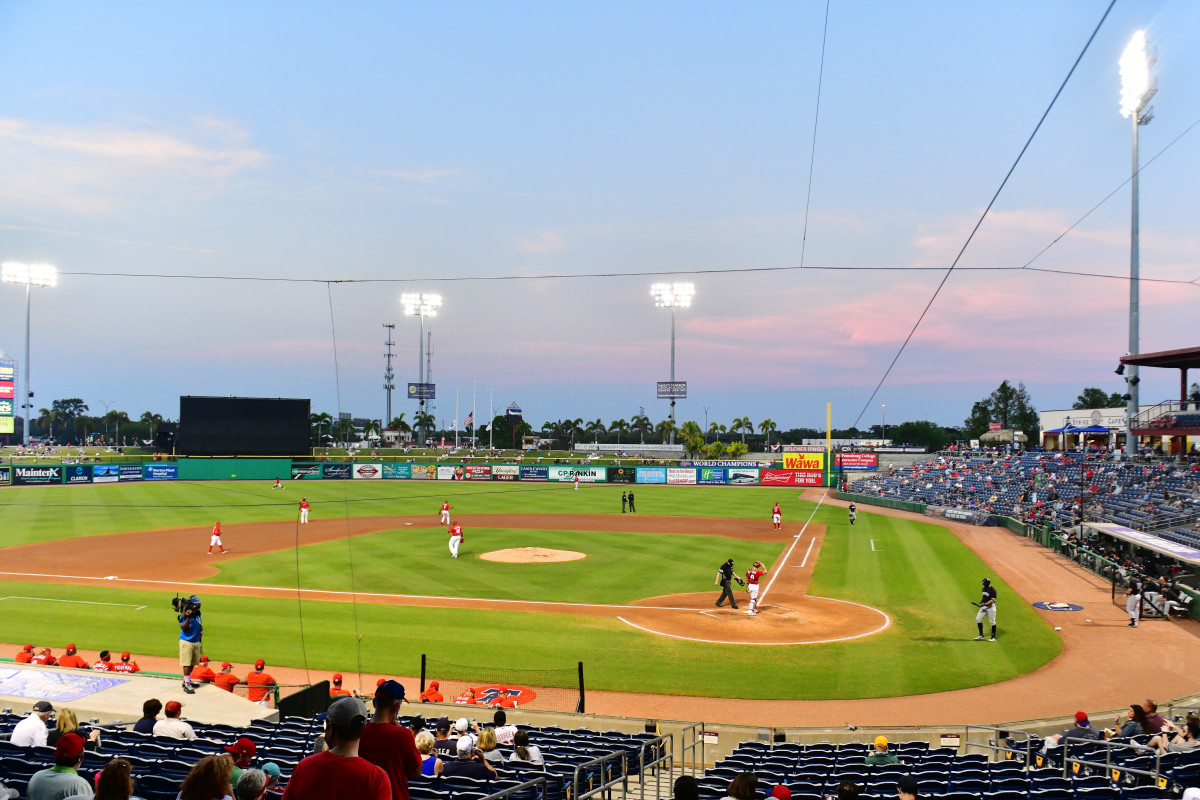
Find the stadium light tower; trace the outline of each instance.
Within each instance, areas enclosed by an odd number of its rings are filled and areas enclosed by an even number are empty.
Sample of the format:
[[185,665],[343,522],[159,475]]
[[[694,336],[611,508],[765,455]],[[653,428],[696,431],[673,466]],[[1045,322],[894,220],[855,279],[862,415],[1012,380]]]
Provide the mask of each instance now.
[[33,286],[46,286],[51,287],[57,285],[57,271],[54,266],[43,264],[25,264],[13,262],[5,262],[0,269],[0,280],[9,283],[24,284],[26,289],[26,301],[25,376],[23,402],[24,417],[23,443],[27,448],[30,443],[30,415],[33,393],[30,389],[30,331],[31,309],[31,290]]
[[[442,299],[440,295],[415,293],[404,293],[401,297],[401,305],[406,316],[418,316],[420,325],[418,355],[419,361],[418,382],[423,384],[425,380],[424,367],[425,363],[424,352],[424,318],[429,317],[435,317],[442,304]],[[422,396],[419,400],[419,413],[423,415],[425,407],[425,400]]]
[[[656,307],[665,307],[670,309],[671,313],[670,377],[670,383],[675,384],[675,312],[677,308],[689,308],[695,293],[694,284],[689,282],[677,283],[657,283],[651,286],[651,293],[655,300]],[[670,402],[670,410],[669,419],[674,423],[676,399],[672,396]],[[675,443],[674,424],[668,439],[671,444]]]
[[[1139,288],[1140,274],[1139,207],[1139,127],[1147,124],[1153,119],[1153,108],[1147,105],[1157,92],[1157,82],[1150,73],[1156,59],[1155,49],[1148,45],[1144,31],[1136,31],[1119,60],[1121,83],[1120,114],[1132,121],[1131,231],[1129,325],[1129,353],[1136,356],[1139,352],[1140,306]],[[1126,453],[1132,445],[1132,429],[1139,410],[1138,366],[1131,365],[1125,378],[1128,385]]]

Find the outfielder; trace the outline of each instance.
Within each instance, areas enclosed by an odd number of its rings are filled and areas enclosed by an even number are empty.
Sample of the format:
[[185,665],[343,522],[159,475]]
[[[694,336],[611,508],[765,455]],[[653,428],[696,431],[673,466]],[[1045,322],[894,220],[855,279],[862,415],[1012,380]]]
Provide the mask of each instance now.
[[776,502],[772,510],[772,522],[775,530],[781,530],[781,508],[778,502]]
[[1126,590],[1126,610],[1131,620],[1127,627],[1137,628],[1140,617],[1142,594],[1143,588],[1140,580],[1136,573],[1132,573],[1129,579],[1129,583]]
[[451,506],[448,501],[444,501],[441,507],[440,518],[440,524],[451,525],[450,512]]
[[855,524],[856,516],[856,508],[855,504],[851,503],[848,508],[848,517],[850,525],[852,526]]
[[989,641],[996,642],[996,604],[997,594],[989,579],[985,578],[982,581],[982,594],[976,617],[978,634],[975,638],[976,641],[984,640],[983,621],[986,615],[990,623],[991,629],[991,637]]
[[750,604],[748,612],[749,615],[757,615],[757,610],[759,590],[759,581],[761,577],[767,573],[761,561],[755,561],[751,569],[746,571],[746,586],[750,596]]
[[300,523],[309,523],[309,504],[305,497],[303,497],[299,504],[300,516]]
[[213,547],[215,546],[219,548],[222,554],[229,552],[223,547],[221,536],[220,522],[218,520],[214,526],[210,539],[210,544],[208,550],[208,554],[211,556]]
[[281,481],[280,477],[276,477],[275,482],[272,489],[283,489],[285,488]]
[[449,544],[449,548],[453,558],[459,558],[459,547],[463,540],[463,535],[462,526],[455,520],[447,532],[450,534]]

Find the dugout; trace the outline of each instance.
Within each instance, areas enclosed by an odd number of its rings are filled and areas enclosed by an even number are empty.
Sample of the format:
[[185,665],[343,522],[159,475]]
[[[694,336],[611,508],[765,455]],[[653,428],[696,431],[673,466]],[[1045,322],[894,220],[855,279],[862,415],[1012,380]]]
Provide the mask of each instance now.
[[[1114,523],[1088,522],[1083,524],[1089,539],[1096,539],[1107,545],[1115,543],[1124,552],[1130,555],[1144,557],[1151,553],[1160,564],[1177,565],[1179,569],[1176,578],[1180,591],[1192,599],[1186,603],[1188,614],[1195,618],[1200,611],[1196,601],[1200,594],[1196,587],[1200,573],[1200,549]],[[1125,580],[1123,570],[1118,567],[1109,578],[1113,581],[1113,600],[1123,606],[1123,592]]]

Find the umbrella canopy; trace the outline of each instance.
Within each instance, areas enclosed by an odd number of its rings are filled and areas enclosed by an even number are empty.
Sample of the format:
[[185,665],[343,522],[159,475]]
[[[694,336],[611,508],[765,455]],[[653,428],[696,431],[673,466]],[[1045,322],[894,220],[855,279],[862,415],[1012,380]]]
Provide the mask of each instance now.
[[1024,443],[1028,442],[1028,437],[1023,433],[1019,433],[1014,437],[1013,429],[1001,429],[1003,430],[992,431],[982,434],[979,438],[981,443],[1001,442],[1005,443],[1012,442]]

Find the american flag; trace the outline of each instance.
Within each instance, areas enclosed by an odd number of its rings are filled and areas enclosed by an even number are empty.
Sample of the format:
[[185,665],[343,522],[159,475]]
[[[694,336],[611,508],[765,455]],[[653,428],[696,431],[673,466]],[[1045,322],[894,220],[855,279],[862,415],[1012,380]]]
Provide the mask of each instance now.
[[473,412],[467,416],[464,422],[464,428],[473,428]]

